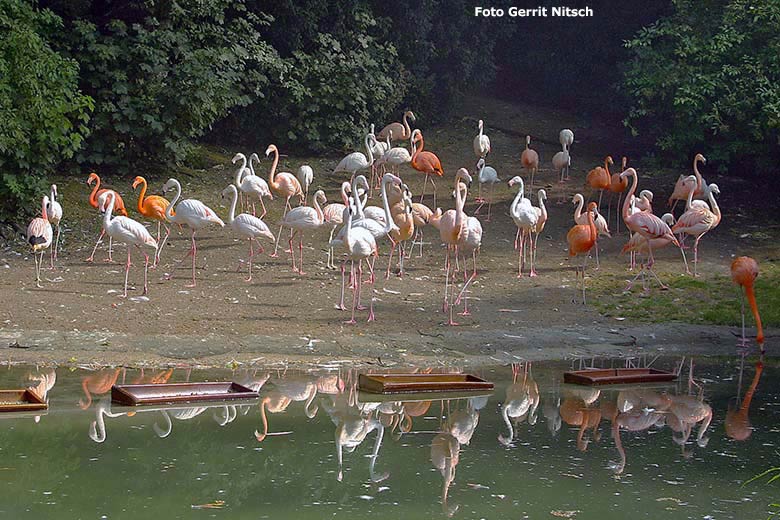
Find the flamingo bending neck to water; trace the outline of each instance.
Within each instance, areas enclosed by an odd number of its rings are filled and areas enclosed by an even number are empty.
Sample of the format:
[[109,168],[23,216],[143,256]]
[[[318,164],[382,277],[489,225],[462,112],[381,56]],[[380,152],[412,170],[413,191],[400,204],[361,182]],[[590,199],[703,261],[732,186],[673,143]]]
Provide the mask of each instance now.
[[[763,354],[764,349],[763,345],[764,341],[764,336],[761,319],[755,298],[754,287],[754,282],[759,273],[758,264],[752,257],[741,256],[734,260],[731,265],[731,271],[733,282],[743,287],[756,323],[757,331],[756,339]],[[744,297],[742,295],[742,306],[741,310],[742,322],[742,336],[739,344],[744,347],[747,343],[745,335],[745,320]]]

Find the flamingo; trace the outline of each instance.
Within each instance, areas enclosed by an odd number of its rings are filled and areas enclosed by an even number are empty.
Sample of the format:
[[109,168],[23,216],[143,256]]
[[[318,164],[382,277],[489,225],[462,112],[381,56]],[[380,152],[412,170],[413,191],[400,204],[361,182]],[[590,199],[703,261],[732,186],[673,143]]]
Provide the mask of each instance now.
[[383,157],[385,153],[391,149],[391,135],[388,135],[384,141],[378,141],[374,132],[374,125],[372,122],[369,134],[371,137],[371,147],[374,158],[374,163],[371,167],[371,184],[372,190],[376,185],[378,188],[379,180],[378,169],[380,165],[378,161]]
[[[584,205],[584,198],[581,194],[577,193],[573,198],[572,202],[578,206],[575,208],[574,219],[576,224],[587,225],[588,219],[587,215],[582,213],[582,208]],[[597,242],[599,236],[605,236],[611,239],[611,234],[606,219],[599,213],[597,208],[594,215],[594,221],[597,231]],[[595,247],[597,268],[600,268],[598,242]]]
[[[269,185],[272,190],[285,199],[285,205],[283,213],[283,217],[291,209],[290,202],[290,198],[294,196],[298,196],[301,203],[303,203],[303,193],[302,188],[297,178],[288,172],[281,172],[276,175],[276,170],[279,160],[279,151],[275,144],[270,144],[267,148],[265,154],[267,158],[272,153],[274,153],[274,157],[271,169],[269,173]],[[278,232],[273,254],[270,257],[277,257],[278,246],[282,228],[281,224]]]
[[130,266],[131,266],[131,256],[130,249],[131,245],[138,247],[142,252],[145,258],[144,285],[143,295],[148,294],[148,285],[147,281],[149,260],[148,254],[140,248],[145,246],[157,249],[158,245],[157,241],[153,238],[143,224],[124,216],[117,216],[112,218],[112,213],[114,206],[114,194],[110,191],[106,196],[103,211],[103,228],[110,237],[126,243],[127,249],[127,259],[125,271],[125,280],[123,293],[121,297],[126,298]]
[[698,262],[698,246],[699,242],[704,235],[719,225],[721,218],[721,213],[713,194],[720,194],[718,186],[713,183],[707,187],[708,198],[712,209],[700,206],[693,206],[682,215],[672,229],[676,233],[685,233],[696,237],[694,244],[694,276],[698,276],[697,270]]
[[[755,298],[754,287],[754,282],[759,273],[758,265],[756,261],[750,257],[742,256],[735,259],[731,265],[731,273],[734,283],[744,287],[747,298],[756,323],[757,331],[756,339],[763,354],[764,335],[762,325]],[[742,329],[741,346],[746,346],[747,342],[745,335],[745,325],[744,296],[742,296],[741,303]]]
[[376,135],[377,139],[383,140],[390,136],[392,140],[407,140],[413,135],[407,119],[408,118],[412,120],[412,122],[416,122],[416,117],[412,111],[406,111],[402,118],[402,123],[395,122],[387,125]]
[[358,171],[370,169],[374,163],[374,156],[372,146],[373,137],[370,133],[365,136],[364,142],[366,155],[361,152],[353,152],[342,159],[335,168],[333,173],[344,172],[349,172],[353,180]]
[[[631,215],[629,211],[630,203],[630,198],[636,191],[638,180],[637,174],[635,168],[629,168],[620,174],[623,177],[632,176],[632,184],[628,194],[624,199],[622,211],[623,219],[626,226],[631,232],[638,233],[647,239],[648,243],[648,252],[649,260],[645,267],[657,279],[655,275],[652,271],[652,267],[654,263],[653,250],[650,240],[664,237],[673,244],[679,247],[680,245],[669,226],[662,220],[653,214],[646,212],[638,212]],[[666,287],[658,280],[662,288]]]
[[[629,252],[633,255],[632,258],[631,270],[635,265],[635,257],[636,253],[648,255],[650,248],[657,250],[665,247],[673,243],[667,235],[657,238],[647,239],[638,233],[633,233],[628,241],[621,250],[622,254]],[[660,218],[667,226],[672,227],[675,222],[674,216],[670,213],[666,213]],[[680,248],[687,273],[688,271],[687,260],[683,249]],[[641,275],[643,275],[643,271],[641,271],[629,284],[626,290],[630,290],[634,281]],[[644,290],[648,291],[646,285]]]
[[521,164],[526,170],[530,172],[529,192],[533,186],[533,177],[539,166],[539,156],[537,152],[530,147],[531,136],[527,134],[525,148],[521,155]]
[[301,185],[304,192],[304,200],[308,199],[308,194],[309,188],[313,181],[314,177],[314,173],[312,167],[308,165],[301,165],[296,172],[296,176],[298,180]]
[[[422,203],[427,183],[431,175],[443,176],[444,174],[440,159],[433,153],[429,151],[424,151],[424,139],[422,133],[419,129],[415,129],[412,135],[412,155],[410,163],[413,169],[417,170],[425,175],[425,180],[419,203]],[[436,188],[433,179],[430,179],[433,188],[434,208],[436,205]],[[415,145],[419,141],[419,148]]]
[[[512,421],[518,421],[524,418],[528,419],[529,424],[534,425],[537,421],[536,414],[540,401],[540,396],[537,383],[530,375],[528,364],[524,365],[512,363],[513,383],[506,388],[506,397],[501,409],[501,414],[508,429],[508,436],[498,434],[498,440],[503,446],[510,446],[515,434]],[[517,381],[522,369],[523,376],[522,381]]]
[[412,210],[416,232],[413,241],[413,246],[418,242],[420,251],[418,257],[422,257],[423,253],[423,228],[434,220],[438,221],[441,217],[442,213],[441,208],[437,208],[437,212],[435,212],[425,205],[420,203],[416,203],[412,202]]
[[[591,202],[588,206],[587,216],[588,224],[577,224],[571,228],[567,234],[567,241],[569,245],[569,256],[572,257],[582,254],[583,258],[582,267],[582,303],[586,304],[585,295],[585,271],[588,254],[596,243],[597,237],[597,232],[593,215],[597,206],[595,202]],[[579,268],[575,273],[579,275]]]
[[341,195],[343,203],[331,203],[326,205],[323,209],[323,213],[324,223],[328,224],[331,228],[328,244],[329,244],[326,268],[331,269],[336,268],[333,262],[333,257],[334,251],[330,244],[333,238],[336,228],[344,223],[343,216],[349,202],[347,193],[351,188],[350,182],[344,181],[341,187]]
[[595,190],[599,190],[599,199],[597,207],[600,208],[600,205],[604,190],[609,188],[611,184],[611,176],[609,172],[609,165],[614,163],[611,156],[607,156],[604,161],[604,167],[599,166],[591,170],[586,177],[586,182]]
[[[97,210],[104,205],[98,201],[107,193],[113,191],[108,189],[100,189],[101,182],[100,178],[96,173],[92,172],[88,177],[87,184],[89,186],[95,183],[89,198],[89,204]],[[114,210],[118,215],[127,216],[127,212],[123,200],[119,194],[114,191],[115,198],[115,206]],[[105,233],[105,230],[101,228],[101,232],[91,254],[86,260],[88,262],[93,262],[95,252]],[[109,243],[107,262],[113,262],[112,255],[112,238]]]
[[[313,202],[313,207],[304,206],[300,206],[288,211],[281,221],[282,227],[290,227],[293,232],[289,240],[289,244],[292,262],[292,271],[305,276],[302,266],[302,243],[305,230],[316,230],[324,224],[324,216],[321,208],[320,203],[324,204],[326,200],[325,194],[322,190],[318,190],[314,195]],[[295,265],[295,257],[292,244],[296,235],[299,235],[299,245],[300,261],[297,269]]]
[[490,184],[490,189],[488,203],[488,215],[485,222],[490,222],[491,209],[492,205],[494,188],[495,184],[500,182],[497,172],[494,168],[485,164],[485,158],[480,158],[477,163],[476,168],[478,173],[479,189],[479,193],[477,198],[475,201],[481,203],[474,211],[475,215],[479,214],[479,211],[486,201],[482,198],[481,193],[483,184]]
[[401,201],[393,205],[391,209],[391,217],[396,227],[389,234],[392,245],[385,278],[389,280],[390,268],[394,251],[399,245],[398,276],[403,277],[403,260],[406,256],[404,242],[412,238],[415,232],[415,222],[412,207],[412,195],[407,185],[403,183],[402,188],[403,192]]
[[[241,159],[242,164],[237,170],[234,183],[238,190],[249,198],[257,198],[261,204],[262,212],[259,218],[263,219],[267,212],[263,199],[265,196],[273,201],[273,196],[266,181],[255,173],[253,164],[255,161],[259,162],[259,158],[255,152],[250,156],[248,170],[246,167],[247,161],[245,157],[242,153],[237,153],[232,160],[234,164]],[[252,205],[252,214],[256,216],[255,203],[253,200]]]
[[[51,224],[48,219],[47,208],[49,201],[49,197],[45,195],[42,199],[41,217],[36,217],[29,223],[26,233],[27,242],[31,246],[36,268],[36,286],[41,289],[40,280],[40,272],[44,252],[52,243],[53,232]],[[37,256],[40,252],[40,257]]]
[[[706,164],[707,160],[702,154],[697,153],[693,161],[693,169],[696,180],[696,184],[694,192],[694,198],[699,199],[705,199],[707,194],[707,184],[701,175],[698,169],[698,163]],[[688,176],[681,174],[676,183],[674,189],[667,202],[673,212],[679,200],[686,200],[689,188],[686,181]]]
[[451,262],[450,257],[452,251],[457,259],[458,252],[458,244],[462,236],[466,231],[466,216],[463,210],[465,200],[458,185],[463,178],[469,185],[472,181],[471,177],[465,168],[460,168],[456,174],[455,179],[455,190],[456,208],[448,210],[442,216],[439,223],[439,228],[441,240],[446,244],[447,248],[445,260],[445,287],[443,309],[446,313],[449,307],[449,316],[448,325],[454,326],[458,324],[453,320],[452,303],[448,304],[448,290],[450,283]]
[[[764,367],[763,360],[758,360],[755,365],[755,375],[740,405],[739,402],[739,392],[741,384],[743,365],[740,365],[740,374],[737,401],[734,407],[730,402],[728,406],[725,423],[726,435],[730,438],[739,441],[746,441],[752,434],[753,428],[750,421],[749,414],[749,410],[752,399],[757,389]],[[742,356],[742,363],[744,363],[744,356]]]
[[654,196],[653,192],[649,190],[642,190],[639,195],[639,198],[635,199],[636,210],[639,211],[653,212],[652,204]]
[[559,140],[560,144],[568,150],[574,141],[574,134],[572,130],[568,129],[562,129],[559,134]]
[[[343,236],[339,241],[339,245],[331,241],[331,247],[337,245],[344,248],[351,263],[351,275],[353,294],[352,315],[349,321],[343,322],[347,324],[356,324],[355,311],[357,307],[362,283],[362,261],[372,256],[376,257],[378,253],[376,241],[371,233],[366,229],[353,226],[353,218],[356,211],[352,204],[346,210],[347,215],[343,231]],[[373,308],[373,299],[372,297],[368,319],[369,323],[375,319]],[[341,305],[343,309],[344,267],[342,263],[342,286]],[[355,260],[358,260],[357,277],[355,277]]]
[[[458,241],[457,248],[457,252],[461,254],[463,258],[464,286],[455,301],[455,305],[459,304],[468,287],[477,276],[476,256],[480,249],[482,240],[483,230],[481,223],[476,217],[467,216],[465,228]],[[472,253],[473,269],[471,276],[467,280],[466,273],[466,255]],[[464,300],[464,311],[458,315],[467,316],[471,315],[468,309],[468,296]],[[462,181],[459,185],[459,189],[465,192],[462,199],[466,200],[468,187]]]
[[525,258],[525,247],[526,241],[536,227],[538,222],[539,215],[532,206],[530,200],[524,197],[524,182],[520,176],[516,176],[508,182],[510,187],[519,184],[518,192],[510,207],[510,215],[518,229],[515,240],[514,246],[518,253],[518,279],[523,276],[522,272]]
[[478,127],[479,131],[478,135],[474,137],[473,145],[474,151],[478,159],[484,159],[491,150],[491,146],[489,137],[483,133],[483,120],[480,119],[478,122]]
[[57,184],[52,184],[50,188],[50,197],[49,202],[46,208],[47,218],[52,226],[56,227],[57,231],[54,247],[52,250],[50,259],[52,270],[54,266],[54,262],[57,258],[58,252],[58,247],[61,230],[60,224],[63,214],[63,210],[61,205],[56,199],[58,195]]
[[81,386],[87,400],[79,400],[79,407],[83,410],[88,409],[92,402],[92,394],[101,395],[107,393],[116,382],[120,373],[124,370],[120,368],[101,370],[94,374],[82,378]]
[[532,230],[535,236],[534,236],[532,245],[531,268],[529,276],[533,277],[537,276],[535,269],[538,237],[543,230],[548,218],[547,210],[545,204],[547,197],[546,191],[543,188],[537,191],[537,196],[539,207],[533,207],[538,216],[536,225]]
[[565,171],[567,171],[570,166],[571,160],[570,155],[568,151],[565,146],[564,146],[562,151],[558,152],[554,155],[552,159],[552,163],[553,169],[560,172],[560,178],[559,182],[561,183],[565,182]]
[[[163,197],[155,195],[146,196],[147,186],[147,182],[143,176],[136,176],[132,185],[134,191],[139,184],[142,185],[141,191],[138,198],[137,205],[138,212],[142,215],[153,220],[157,221],[157,236],[156,240],[159,246],[156,252],[153,264],[154,269],[157,265],[163,248],[170,234],[170,229],[165,223],[167,220],[165,216],[165,212],[170,202]],[[164,237],[161,242],[161,226],[165,227],[166,232]]]
[[[195,199],[187,199],[183,200],[177,204],[181,196],[181,186],[178,180],[172,178],[167,181],[163,187],[163,192],[173,189],[177,190],[174,198],[166,209],[166,216],[169,221],[181,225],[187,225],[191,230],[191,248],[184,258],[188,256],[192,256],[192,283],[187,285],[187,287],[196,287],[195,268],[197,249],[195,239],[195,234],[197,230],[205,227],[210,224],[216,224],[224,228],[224,222],[217,216],[215,212],[200,201]],[[172,278],[172,273],[168,278]]]
[[[628,186],[628,180],[625,178],[620,178],[619,173],[613,173],[610,178],[610,184],[608,188],[611,194],[608,205],[608,213],[607,222],[609,222],[611,214],[611,204],[614,194],[618,194],[618,209],[620,206],[621,198]],[[621,172],[626,170],[627,162],[627,157],[623,156],[622,159],[622,163]],[[618,214],[616,221],[616,232],[619,233],[619,224],[620,218]]]
[[[412,157],[409,151],[404,147],[393,147],[388,150],[376,161],[375,166],[381,166],[387,163],[391,164],[391,171],[397,174],[398,167],[411,162]],[[388,139],[392,138],[392,132],[389,133]],[[414,147],[413,142],[410,146]]]
[[248,239],[250,250],[248,260],[248,275],[247,282],[252,281],[252,262],[254,255],[253,241],[258,241],[258,245],[262,254],[263,249],[258,240],[261,236],[274,241],[275,237],[263,220],[254,216],[244,213],[235,216],[236,205],[238,196],[238,192],[235,186],[231,184],[226,187],[222,192],[222,198],[231,197],[231,204],[227,224],[231,226],[234,232],[240,236]]

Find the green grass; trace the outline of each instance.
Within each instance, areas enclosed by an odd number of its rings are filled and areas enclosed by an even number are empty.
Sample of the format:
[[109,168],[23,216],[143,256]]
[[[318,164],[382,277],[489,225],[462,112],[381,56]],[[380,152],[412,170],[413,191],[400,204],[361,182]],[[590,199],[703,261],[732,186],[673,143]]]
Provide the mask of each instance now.
[[[642,297],[641,283],[637,282],[632,292],[625,293],[626,283],[625,276],[601,273],[589,282],[596,295],[597,309],[605,316],[625,317],[637,320],[656,323],[674,321],[698,324],[734,325],[740,324],[740,288],[733,284],[730,275],[710,274],[697,279],[682,275],[658,274],[670,290],[660,290],[654,281],[649,296]],[[780,267],[775,262],[765,261],[760,264],[760,273],[755,285],[756,298],[764,326],[780,327]],[[753,318],[748,316],[746,323],[753,327]]]

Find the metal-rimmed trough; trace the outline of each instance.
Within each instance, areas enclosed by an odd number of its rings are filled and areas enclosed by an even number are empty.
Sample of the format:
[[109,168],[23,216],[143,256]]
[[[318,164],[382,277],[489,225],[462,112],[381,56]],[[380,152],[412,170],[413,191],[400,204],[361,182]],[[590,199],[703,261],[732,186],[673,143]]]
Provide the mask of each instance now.
[[470,374],[360,374],[358,384],[359,391],[374,394],[387,394],[410,393],[439,392],[488,391],[494,389],[494,384]]
[[33,391],[29,389],[11,389],[9,390],[0,390],[0,412],[4,413],[9,412],[23,412],[44,410],[48,410],[48,404]]
[[203,383],[182,383],[127,385],[113,385],[111,394],[112,402],[127,406],[153,405],[184,403],[194,403],[214,401],[225,401],[255,399],[259,397],[258,393],[235,382],[207,382]]
[[608,369],[590,369],[574,371],[569,371],[564,373],[564,383],[594,386],[622,384],[653,383],[667,382],[674,381],[677,377],[676,373],[650,368],[612,368]]

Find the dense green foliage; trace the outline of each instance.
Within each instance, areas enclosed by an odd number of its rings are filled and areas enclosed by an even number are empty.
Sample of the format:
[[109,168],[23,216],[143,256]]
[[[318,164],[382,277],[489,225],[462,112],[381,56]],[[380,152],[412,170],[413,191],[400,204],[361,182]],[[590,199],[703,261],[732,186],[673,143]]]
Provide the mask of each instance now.
[[780,122],[780,2],[739,0],[674,0],[674,13],[643,29],[626,46],[634,53],[625,77],[625,88],[634,102],[625,122],[635,134],[651,136],[660,149],[677,158],[689,158],[698,150],[723,169],[731,165],[739,166],[742,171],[766,170],[779,159],[777,150]]
[[79,92],[78,85],[79,68],[76,61],[64,58],[52,50],[49,41],[53,34],[62,29],[62,20],[48,10],[36,10],[24,0],[0,0],[0,216],[15,216],[24,211],[23,205],[33,202],[41,193],[43,183],[40,173],[71,156],[81,148],[84,137],[88,134],[87,123],[93,100]]

